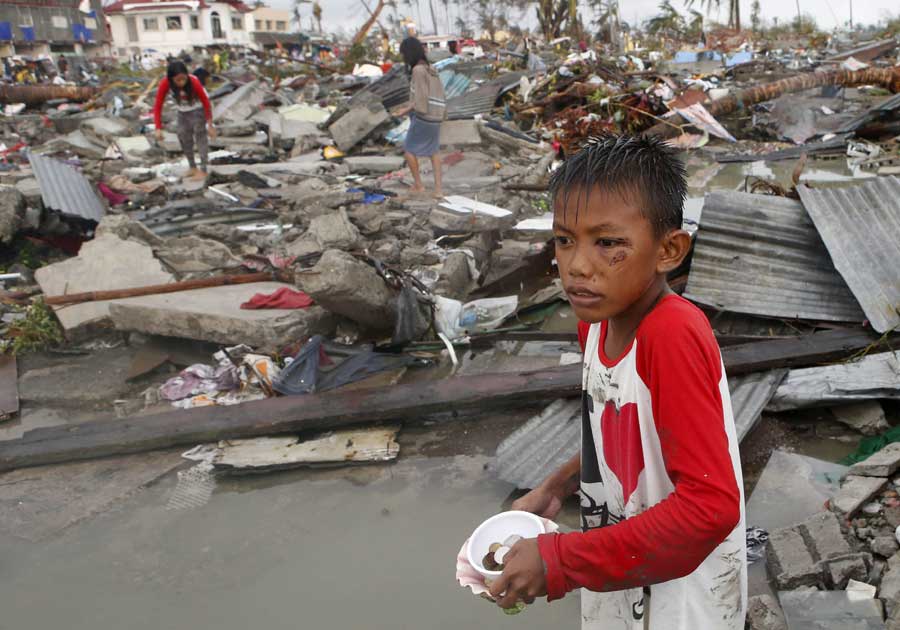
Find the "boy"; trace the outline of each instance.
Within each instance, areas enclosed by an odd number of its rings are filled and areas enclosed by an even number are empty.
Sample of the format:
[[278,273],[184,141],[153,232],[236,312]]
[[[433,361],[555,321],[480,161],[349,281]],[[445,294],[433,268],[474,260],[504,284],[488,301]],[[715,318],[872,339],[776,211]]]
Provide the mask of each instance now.
[[584,351],[582,452],[512,506],[553,519],[567,496],[579,490],[583,532],[545,535],[517,543],[507,555],[503,574],[490,589],[503,608],[546,594],[550,602],[581,586],[583,630],[743,630],[746,604],[746,554],[741,471],[728,387],[718,346],[704,313],[669,290],[665,275],[679,266],[689,251],[690,237],[681,228],[686,185],[684,168],[671,148],[653,138],[603,136],[565,162],[551,179],[557,261],[563,285],[579,320],[579,338]]

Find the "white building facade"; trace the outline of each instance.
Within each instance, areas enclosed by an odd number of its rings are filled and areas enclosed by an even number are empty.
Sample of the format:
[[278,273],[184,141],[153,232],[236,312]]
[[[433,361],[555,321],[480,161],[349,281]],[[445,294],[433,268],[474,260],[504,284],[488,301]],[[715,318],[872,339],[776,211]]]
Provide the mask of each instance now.
[[119,0],[105,9],[111,32],[113,52],[116,56],[125,57],[140,53],[153,52],[176,55],[182,51],[197,47],[216,45],[241,46],[250,46],[253,27],[252,10],[238,0],[211,1],[199,0]]

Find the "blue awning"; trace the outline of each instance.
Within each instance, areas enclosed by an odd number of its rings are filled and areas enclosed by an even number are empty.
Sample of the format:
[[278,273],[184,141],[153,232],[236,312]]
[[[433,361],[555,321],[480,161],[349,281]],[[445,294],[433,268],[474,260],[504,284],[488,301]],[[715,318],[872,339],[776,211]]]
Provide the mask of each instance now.
[[21,26],[20,24],[19,28],[22,34],[24,41],[35,41],[35,32],[33,26]]
[[12,41],[13,38],[12,33],[12,24],[7,21],[0,21],[0,41]]

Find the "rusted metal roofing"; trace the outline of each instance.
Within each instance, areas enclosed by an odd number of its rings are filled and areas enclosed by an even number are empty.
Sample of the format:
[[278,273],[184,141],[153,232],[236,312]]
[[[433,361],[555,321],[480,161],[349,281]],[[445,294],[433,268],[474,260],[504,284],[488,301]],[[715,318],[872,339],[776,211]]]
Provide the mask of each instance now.
[[832,56],[827,60],[832,61],[844,60],[852,57],[858,61],[867,62],[872,60],[897,48],[897,41],[892,38],[886,39],[867,43],[853,49]]
[[863,312],[844,280],[836,270],[811,220],[799,202],[781,197],[727,191],[707,193],[701,216],[685,296],[699,303],[723,310],[770,317],[832,321],[860,322],[865,319]]
[[888,115],[900,109],[900,93],[889,97],[877,105],[868,109],[852,119],[849,120],[836,129],[836,133],[841,134],[854,131],[870,123]]
[[55,159],[28,152],[28,158],[39,185],[43,203],[46,208],[58,211],[62,214],[92,221],[99,222],[106,213],[105,208],[89,182],[81,173],[71,166]]
[[896,177],[877,177],[858,185],[841,188],[799,188],[802,202],[827,248],[835,267],[849,286],[875,330],[885,332],[900,326],[900,275],[897,270],[900,259],[900,180]]
[[[555,401],[507,437],[499,446],[489,468],[501,479],[522,489],[531,489],[537,486],[579,451],[581,445],[582,403],[579,399],[562,399]],[[728,379],[738,440],[742,440],[757,423],[764,409],[789,370],[784,369],[744,375]]]

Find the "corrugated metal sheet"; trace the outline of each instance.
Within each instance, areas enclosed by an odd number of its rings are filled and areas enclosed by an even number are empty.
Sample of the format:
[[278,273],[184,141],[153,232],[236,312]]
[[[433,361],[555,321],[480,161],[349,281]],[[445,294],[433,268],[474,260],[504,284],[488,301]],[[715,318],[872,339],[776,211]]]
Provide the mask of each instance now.
[[872,325],[878,332],[885,332],[900,326],[900,274],[897,269],[900,264],[900,179],[893,177],[878,177],[858,185],[844,188],[799,188],[801,199],[825,245],[837,270],[849,286]]
[[447,113],[448,119],[460,119],[471,118],[478,114],[485,114],[492,110],[501,93],[507,89],[518,84],[522,76],[527,76],[526,72],[509,72],[489,81],[472,91],[448,100],[447,105]]
[[[552,473],[579,451],[581,443],[582,399],[561,399],[554,402],[515,431],[500,444],[489,467],[499,478],[522,489],[531,489],[536,487]],[[788,372],[786,369],[733,377],[729,381],[736,428],[739,441],[745,437],[758,421],[763,410]]]
[[468,76],[454,72],[454,70],[448,69],[440,72],[439,74],[444,90],[446,99],[450,99],[463,94],[467,92],[472,82]]
[[709,193],[705,198],[685,295],[694,301],[724,310],[771,317],[835,321],[861,322],[865,315],[842,277],[836,272],[825,246],[800,202],[780,197],[724,191]]
[[836,131],[836,133],[845,133],[854,131],[867,124],[881,117],[900,109],[900,93],[886,99],[878,105],[867,110],[856,117],[842,124]]
[[348,104],[351,108],[356,104],[365,100],[367,94],[373,94],[380,98],[384,107],[390,109],[407,102],[409,98],[409,80],[403,64],[397,64],[381,77],[353,95]]
[[498,477],[523,489],[535,488],[551,473],[573,456],[580,449],[581,431],[581,399],[561,399],[552,403],[540,414],[534,417],[514,432],[500,444],[490,468]]
[[839,403],[881,398],[900,399],[900,352],[887,352],[866,356],[857,361],[827,366],[792,370],[778,388],[766,409],[773,411],[782,411],[799,408],[831,405]]
[[28,158],[39,185],[44,206],[68,216],[73,216],[92,221],[99,222],[105,214],[106,210],[88,180],[74,168],[60,161],[28,152]]
[[741,442],[759,421],[762,412],[773,396],[778,387],[788,374],[789,369],[779,369],[728,378],[731,401],[738,441]]

